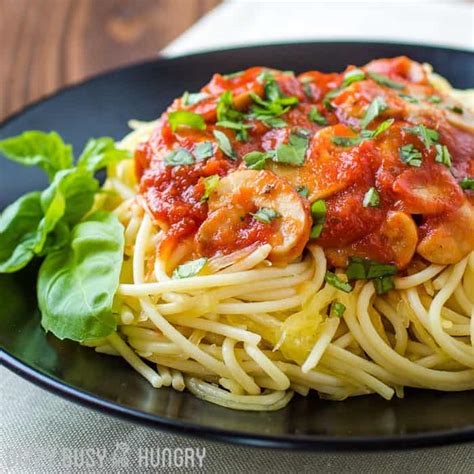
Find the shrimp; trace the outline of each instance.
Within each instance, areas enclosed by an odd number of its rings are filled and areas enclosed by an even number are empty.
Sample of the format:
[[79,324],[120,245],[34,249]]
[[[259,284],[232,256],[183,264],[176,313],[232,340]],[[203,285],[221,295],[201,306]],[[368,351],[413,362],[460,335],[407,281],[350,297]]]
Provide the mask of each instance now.
[[196,236],[196,243],[201,254],[207,256],[226,254],[256,242],[273,246],[268,258],[274,263],[288,263],[300,255],[309,239],[311,220],[308,203],[300,197],[292,187],[272,172],[240,169],[223,178],[209,198],[209,215],[200,227]]

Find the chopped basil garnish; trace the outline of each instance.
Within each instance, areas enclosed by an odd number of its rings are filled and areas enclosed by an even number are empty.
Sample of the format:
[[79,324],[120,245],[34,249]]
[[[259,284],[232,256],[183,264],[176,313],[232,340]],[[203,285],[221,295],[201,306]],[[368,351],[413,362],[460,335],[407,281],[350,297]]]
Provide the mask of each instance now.
[[296,191],[300,196],[304,198],[308,198],[309,194],[309,190],[307,186],[301,185],[303,186],[298,186],[296,187]]
[[463,109],[461,107],[457,106],[452,106],[454,107],[448,107],[448,110],[450,110],[455,113],[460,114],[462,115],[463,113]]
[[387,77],[371,71],[368,71],[368,75],[375,81],[381,85],[387,86],[387,87],[400,90],[405,88],[406,86],[403,84],[392,80]]
[[311,99],[313,98],[313,94],[311,86],[311,83],[312,79],[310,78],[304,78],[308,80],[303,80],[303,89],[306,95],[309,99]]
[[371,260],[358,257],[350,257],[348,266],[346,272],[347,278],[350,280],[372,279],[390,276],[394,275],[397,271],[397,266],[389,264],[384,264]]
[[214,153],[213,144],[211,141],[205,141],[197,144],[194,149],[194,154],[196,158],[197,161],[203,161],[213,156]]
[[353,289],[349,282],[342,280],[339,276],[332,272],[328,271],[326,271],[325,277],[325,281],[332,286],[347,293],[350,293]]
[[360,123],[361,128],[365,129],[369,124],[385,110],[387,109],[387,106],[383,98],[383,97],[378,96],[371,102],[366,111],[365,114]]
[[341,136],[335,136],[331,138],[332,143],[339,146],[348,147],[357,145],[362,142],[360,136],[347,137]]
[[426,101],[436,104],[443,102],[442,101],[442,99],[440,97],[433,95],[433,96],[428,97],[427,96]]
[[204,202],[208,200],[212,192],[217,186],[219,184],[220,178],[218,175],[213,175],[207,177],[203,179],[204,189],[204,193],[200,200],[202,202]]
[[379,194],[375,188],[371,187],[365,194],[363,200],[363,207],[379,207],[380,203],[380,199]]
[[318,238],[323,230],[326,220],[327,209],[326,204],[324,200],[316,200],[311,206],[311,215],[313,220],[313,224],[310,235],[310,238]]
[[276,151],[276,162],[282,163],[294,166],[303,166],[308,145],[308,140],[307,136],[303,136],[303,128],[290,133],[288,144],[281,144]]
[[355,82],[357,82],[365,79],[366,78],[365,73],[361,69],[355,68],[345,74],[343,79],[342,88],[344,88]]
[[474,190],[474,178],[464,177],[459,183],[460,187],[464,190]]
[[373,281],[376,293],[379,295],[383,294],[395,288],[395,285],[392,278],[389,276],[385,276],[387,277],[383,277],[375,279]]
[[272,151],[268,152],[253,151],[246,154],[243,158],[247,168],[251,169],[260,170],[264,169],[266,160],[273,158],[275,156],[275,152]]
[[226,91],[218,98],[216,109],[217,121],[216,125],[235,130],[236,132],[236,138],[241,141],[246,141],[248,138],[247,128],[251,127],[248,125],[244,125],[243,121],[245,118],[244,114],[236,109],[233,102],[233,96],[231,91]]
[[203,268],[207,261],[207,258],[203,257],[198,259],[190,261],[178,266],[172,273],[172,279],[180,279],[192,277],[197,275]]
[[327,120],[319,111],[316,106],[313,106],[310,110],[309,114],[308,115],[309,120],[319,125],[328,125],[328,121]]
[[179,110],[181,111],[169,112],[168,115],[168,120],[170,125],[173,132],[180,126],[187,126],[196,129],[202,130],[206,129],[206,124],[203,117],[199,114],[194,113],[189,111]]
[[406,164],[410,166],[416,167],[420,167],[422,163],[422,154],[419,150],[415,148],[413,144],[409,144],[403,146],[399,148],[399,156],[401,161]]
[[422,141],[426,148],[428,148],[434,143],[438,141],[439,135],[437,131],[426,127],[422,124],[412,127],[402,127],[402,129],[410,133],[417,135],[421,141]]
[[279,117],[275,117],[269,116],[268,117],[264,116],[258,116],[258,119],[264,123],[264,124],[270,128],[282,128],[287,126],[287,122]]
[[419,99],[413,96],[405,94],[399,94],[399,98],[400,97],[406,101],[410,103],[415,103],[413,104],[419,103]]
[[436,155],[435,160],[437,163],[441,163],[450,168],[452,164],[451,156],[447,146],[439,144],[436,144],[435,147],[436,151]]
[[209,94],[200,92],[201,93],[190,93],[186,91],[183,95],[182,100],[184,106],[188,106],[197,104],[202,101],[210,97],[210,95]]
[[236,138],[241,141],[247,141],[248,137],[248,134],[247,129],[252,127],[249,125],[245,125],[244,123],[240,122],[233,122],[225,120],[224,121],[220,121],[216,122],[216,125],[219,126],[226,128],[231,129],[236,131]]
[[346,309],[346,307],[345,305],[341,303],[336,301],[331,304],[330,315],[333,316],[341,317],[343,316]]
[[269,208],[261,208],[255,213],[251,213],[254,219],[260,222],[265,224],[269,224],[275,219],[281,216],[278,212],[273,209]]
[[322,102],[325,107],[328,111],[334,110],[336,108],[331,104],[331,100],[338,96],[342,91],[342,88],[338,88],[328,92],[324,97]]
[[163,158],[165,165],[171,167],[186,165],[192,165],[195,161],[193,156],[190,152],[183,148],[179,148],[166,154]]
[[217,144],[220,150],[228,157],[233,160],[237,160],[237,155],[228,137],[222,132],[214,129],[213,134],[217,141]]

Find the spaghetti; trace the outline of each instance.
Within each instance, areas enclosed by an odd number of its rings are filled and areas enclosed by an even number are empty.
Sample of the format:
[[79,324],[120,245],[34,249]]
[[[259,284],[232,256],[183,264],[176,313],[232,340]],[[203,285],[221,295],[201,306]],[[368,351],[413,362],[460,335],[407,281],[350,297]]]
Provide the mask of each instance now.
[[[136,180],[136,163],[128,159],[110,167],[104,193],[96,199],[96,208],[112,209],[125,228],[125,251],[120,284],[114,302],[114,310],[119,322],[119,332],[104,339],[87,342],[99,352],[121,356],[155,387],[171,387],[181,391],[186,388],[199,398],[233,409],[262,411],[280,409],[290,401],[294,392],[305,396],[313,389],[324,399],[341,400],[353,396],[375,393],[388,400],[395,395],[402,397],[404,387],[452,391],[474,389],[474,251],[467,251],[454,263],[437,261],[427,249],[422,259],[411,256],[405,263],[401,254],[389,253],[387,259],[398,263],[398,272],[391,280],[389,290],[379,291],[381,278],[348,278],[327,242],[328,238],[305,240],[304,246],[284,262],[273,252],[278,245],[268,236],[224,252],[208,253],[204,264],[193,274],[176,277],[176,269],[192,255],[199,256],[189,248],[188,234],[176,235],[170,252],[170,231],[177,221],[165,222]],[[153,135],[160,122],[143,123],[134,121],[130,124],[135,130],[122,140],[121,146],[134,152]],[[345,244],[343,248],[364,257],[381,253],[366,246]],[[337,95],[335,109],[344,101]],[[407,171],[419,169],[405,164]],[[448,86],[443,82],[444,93],[449,93]],[[291,243],[293,249],[299,249],[299,243]],[[317,223],[317,215],[313,214],[313,224]],[[210,94],[209,86],[202,94]]]

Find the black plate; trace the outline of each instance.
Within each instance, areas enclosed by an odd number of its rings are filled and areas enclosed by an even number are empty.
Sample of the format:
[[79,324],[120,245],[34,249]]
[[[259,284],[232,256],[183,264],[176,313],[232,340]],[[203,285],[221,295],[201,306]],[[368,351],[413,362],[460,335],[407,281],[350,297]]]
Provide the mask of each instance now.
[[[188,393],[179,393],[169,389],[154,389],[122,360],[99,354],[68,341],[61,341],[50,335],[46,336],[40,327],[35,298],[35,268],[30,268],[18,275],[0,275],[0,345],[5,365],[20,375],[63,396],[109,413],[123,416],[163,429],[261,446],[288,447],[311,449],[374,449],[443,444],[474,439],[474,392],[449,393],[408,390],[404,400],[385,401],[374,395],[339,402],[321,401],[314,395],[307,398],[297,397],[285,409],[272,413],[250,413],[233,411],[200,401]],[[88,137],[107,135],[119,138],[127,132],[127,120],[131,118],[155,119],[173,99],[185,90],[198,90],[216,71],[227,73],[258,65],[298,71],[317,69],[324,71],[342,71],[347,64],[361,65],[373,58],[407,55],[416,60],[429,63],[457,87],[474,87],[474,54],[460,50],[393,44],[341,42],[262,46],[199,54],[181,58],[159,60],[137,65],[106,74],[65,90],[31,107],[11,118],[0,127],[0,138],[17,134],[28,129],[57,130],[79,150]],[[23,192],[45,185],[42,174],[0,159],[0,209]]]

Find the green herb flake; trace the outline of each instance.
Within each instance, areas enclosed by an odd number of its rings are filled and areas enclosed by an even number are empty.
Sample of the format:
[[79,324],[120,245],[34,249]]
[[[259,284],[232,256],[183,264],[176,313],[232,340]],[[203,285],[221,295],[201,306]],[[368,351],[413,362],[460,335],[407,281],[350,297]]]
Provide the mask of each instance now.
[[216,139],[219,148],[226,156],[235,161],[238,158],[236,153],[232,146],[230,141],[226,134],[217,130],[213,130],[213,134]]
[[211,192],[212,193],[219,183],[220,179],[219,175],[213,175],[207,177],[203,179],[204,191],[204,193],[200,200],[200,202],[204,202],[208,200],[210,196]]
[[203,161],[207,159],[212,157],[214,153],[213,143],[210,141],[205,141],[197,144],[194,148],[194,154],[195,156],[197,161]]
[[186,126],[195,129],[202,130],[206,130],[206,124],[203,117],[199,114],[194,113],[189,111],[179,110],[181,111],[169,112],[168,115],[168,120],[172,130],[174,132],[181,126]]
[[325,277],[325,281],[332,286],[344,292],[349,293],[353,290],[352,286],[349,282],[342,280],[339,276],[332,272],[328,271],[326,271]]
[[419,99],[413,96],[406,94],[399,94],[399,98],[400,97],[405,100],[405,101],[410,103],[417,104],[419,103]]
[[323,229],[326,222],[327,208],[326,204],[324,200],[316,200],[311,206],[311,213],[313,224],[310,235],[310,238],[318,238],[321,234]]
[[412,134],[416,134],[421,141],[422,141],[426,148],[431,147],[433,143],[437,142],[439,138],[439,134],[436,130],[427,128],[425,125],[421,124],[413,127],[402,127],[402,129]]
[[182,100],[183,105],[186,106],[190,106],[195,105],[204,100],[210,98],[210,95],[206,93],[198,92],[200,93],[190,93],[186,91],[183,95]]
[[361,69],[355,68],[345,74],[344,77],[342,85],[344,88],[355,82],[361,81],[365,79],[366,78],[365,73]]
[[328,125],[328,121],[327,120],[319,111],[316,106],[312,106],[308,115],[309,120],[319,125]]
[[195,163],[195,160],[193,156],[190,152],[183,148],[179,148],[166,154],[163,158],[163,160],[166,166],[173,167],[178,166],[191,165]]
[[363,207],[379,207],[380,203],[380,198],[379,194],[375,188],[371,187],[365,194],[363,200]]
[[266,160],[273,158],[275,154],[274,152],[268,152],[253,151],[244,155],[243,160],[245,163],[247,168],[251,169],[260,170],[264,169]]
[[452,166],[452,161],[450,153],[446,145],[437,144],[435,145],[436,153],[435,162],[443,164],[449,168]]
[[304,198],[308,198],[309,194],[309,190],[307,186],[301,185],[303,186],[297,186],[295,190],[300,196]]
[[248,134],[247,129],[251,128],[252,127],[241,122],[233,122],[225,120],[224,121],[220,121],[216,122],[216,125],[225,128],[231,129],[236,131],[236,138],[240,141],[247,141],[248,139]]
[[384,111],[388,108],[382,96],[378,96],[371,102],[366,111],[365,114],[360,123],[361,128],[365,129],[370,123]]
[[264,123],[267,127],[272,128],[282,128],[287,126],[287,122],[279,117],[266,116],[262,115],[264,116],[258,116],[258,119]]
[[335,136],[331,138],[331,142],[338,146],[347,147],[349,147],[357,145],[362,141],[360,137],[358,136],[349,137],[339,136]]
[[384,132],[391,127],[391,125],[396,121],[392,118],[386,120],[379,125],[373,130],[362,130],[360,135],[362,139],[370,139],[375,138]]
[[394,265],[380,263],[376,261],[367,259],[363,259],[359,257],[350,257],[348,266],[346,270],[346,275],[349,280],[354,280],[375,279],[394,275],[397,271],[397,267]]
[[387,87],[400,90],[405,88],[406,86],[403,84],[392,80],[387,77],[371,71],[368,71],[368,75],[376,82],[381,85],[387,86]]
[[303,135],[303,129],[298,129],[300,130],[291,132],[289,138],[289,143],[280,145],[277,149],[275,158],[277,162],[294,166],[303,166],[305,161],[305,157],[308,146],[308,137]]
[[415,148],[413,144],[409,144],[403,146],[399,148],[399,156],[401,161],[406,164],[413,167],[420,167],[422,163],[422,154],[419,150]]
[[333,316],[339,317],[343,317],[344,313],[345,313],[346,307],[345,305],[341,303],[336,301],[331,304],[330,315]]
[[464,190],[474,190],[474,178],[464,177],[459,183],[460,187]]
[[375,289],[376,293],[379,295],[383,294],[395,288],[395,285],[393,279],[389,276],[384,276],[386,277],[377,278],[373,280],[373,282]]
[[427,101],[432,103],[437,104],[442,102],[442,99],[438,96],[432,95],[434,96],[427,97],[426,100]]
[[172,273],[172,279],[178,279],[189,278],[198,275],[204,267],[207,262],[207,258],[203,257],[198,259],[190,261],[178,266]]
[[261,208],[255,213],[251,213],[252,217],[257,221],[266,224],[270,224],[272,221],[281,216],[278,212],[273,209],[269,208]]
[[448,107],[448,111],[449,110],[455,113],[462,115],[464,113],[463,108],[462,108],[458,106],[454,106],[452,107]]

